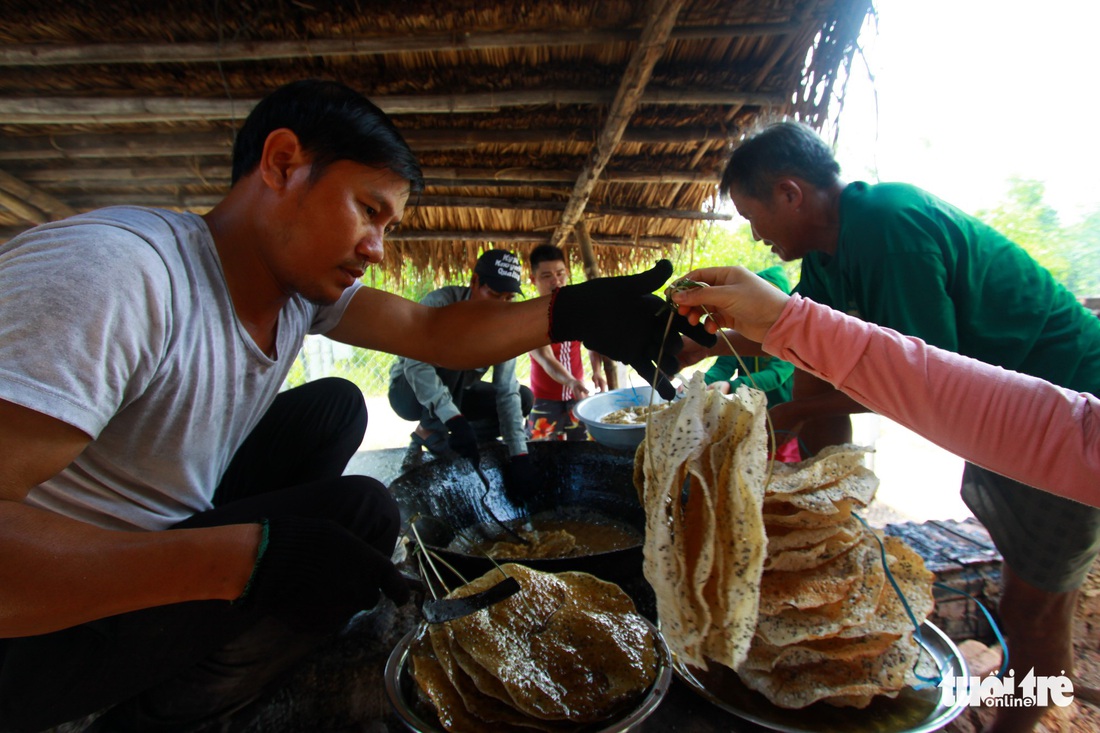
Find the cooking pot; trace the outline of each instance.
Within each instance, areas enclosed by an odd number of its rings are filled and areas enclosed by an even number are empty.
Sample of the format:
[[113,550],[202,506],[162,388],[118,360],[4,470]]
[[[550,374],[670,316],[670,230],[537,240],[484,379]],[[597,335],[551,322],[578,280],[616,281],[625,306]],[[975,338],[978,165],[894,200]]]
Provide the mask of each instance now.
[[[516,560],[530,567],[550,573],[577,569],[623,585],[641,579],[642,554],[641,545],[646,520],[633,485],[633,455],[591,442],[533,441],[528,444],[529,453],[544,486],[528,494],[528,508],[517,507],[505,494],[503,486],[503,467],[509,458],[504,444],[483,445],[481,466],[489,479],[490,487],[484,501],[502,523],[551,510],[566,510],[571,513],[588,511],[635,529],[639,537],[637,545],[607,552],[550,559]],[[408,529],[410,519],[416,517],[415,527],[426,548],[442,557],[469,581],[495,567],[484,555],[447,550],[458,531],[485,539],[508,539],[492,526],[492,517],[481,501],[485,488],[468,459],[458,457],[436,459],[408,471],[391,482],[390,489],[399,504],[406,536],[414,537]]]

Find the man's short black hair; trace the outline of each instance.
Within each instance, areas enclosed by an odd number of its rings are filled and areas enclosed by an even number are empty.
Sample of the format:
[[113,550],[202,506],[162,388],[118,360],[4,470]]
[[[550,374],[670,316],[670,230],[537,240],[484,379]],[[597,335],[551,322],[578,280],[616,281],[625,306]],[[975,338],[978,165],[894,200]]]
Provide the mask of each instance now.
[[263,98],[250,113],[236,136],[233,151],[232,180],[234,184],[257,167],[267,138],[275,129],[286,128],[294,132],[313,162],[311,176],[315,181],[331,163],[347,159],[371,167],[388,169],[410,182],[410,194],[420,193],[424,187],[423,175],[416,157],[386,114],[362,95],[343,84],[333,81],[307,79],[284,85]]
[[543,244],[532,249],[528,258],[532,272],[543,262],[565,261],[565,256],[563,250],[558,246],[547,244]]
[[827,188],[839,180],[840,167],[828,146],[813,129],[799,122],[786,121],[773,124],[747,139],[734,150],[721,180],[720,192],[728,196],[732,188],[758,200],[766,198],[777,180],[789,177],[798,177],[820,188]]

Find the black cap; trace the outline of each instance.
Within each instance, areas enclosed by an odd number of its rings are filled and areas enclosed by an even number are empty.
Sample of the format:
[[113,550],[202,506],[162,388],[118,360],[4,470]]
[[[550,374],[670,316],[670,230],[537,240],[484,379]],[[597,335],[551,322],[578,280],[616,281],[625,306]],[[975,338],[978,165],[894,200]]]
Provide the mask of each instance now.
[[521,263],[516,255],[505,250],[493,249],[485,252],[480,256],[473,271],[478,277],[480,283],[497,292],[503,292],[522,293],[521,281],[522,271]]

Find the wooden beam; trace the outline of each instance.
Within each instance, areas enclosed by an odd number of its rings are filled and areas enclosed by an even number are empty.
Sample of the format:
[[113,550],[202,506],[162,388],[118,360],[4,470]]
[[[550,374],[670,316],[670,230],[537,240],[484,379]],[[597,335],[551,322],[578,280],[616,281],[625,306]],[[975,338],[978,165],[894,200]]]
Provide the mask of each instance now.
[[[92,134],[17,136],[0,136],[0,162],[75,159],[123,158],[198,157],[229,156],[234,136],[227,132],[153,133],[120,135]],[[401,134],[415,152],[458,149],[480,145],[499,145],[592,142],[597,134],[594,130],[571,128],[549,128],[545,129],[403,129]],[[722,127],[689,126],[673,128],[630,128],[624,132],[623,142],[645,144],[687,144],[705,141],[726,141],[730,132]]]
[[[418,208],[431,207],[485,208],[503,210],[530,210],[563,211],[567,205],[566,201],[538,199],[520,199],[496,197],[449,196],[443,195],[421,195],[408,203]],[[608,205],[593,205],[585,209],[590,213],[608,216],[613,216],[708,221],[723,221],[732,220],[732,215],[718,212],[646,207],[631,207]]]
[[20,174],[24,180],[32,183],[58,185],[62,186],[95,184],[149,186],[164,185],[197,185],[204,184],[228,187],[231,177],[231,166],[220,165],[120,166],[71,166],[25,170]]
[[[136,192],[120,194],[100,194],[92,193],[67,196],[66,200],[75,210],[86,211],[112,205],[127,205],[190,209],[201,209],[214,207],[225,195],[218,193],[189,194],[179,193]],[[559,200],[516,199],[501,197],[481,197],[438,195],[422,195],[409,201],[409,208],[441,207],[450,208],[482,208],[509,211],[537,210],[554,211],[563,211],[567,202]],[[589,213],[610,216],[698,221],[726,221],[732,219],[732,215],[719,212],[660,208],[597,205],[587,208]]]
[[[490,241],[505,244],[542,244],[548,241],[550,233],[443,231],[436,232],[399,230],[388,235],[385,239],[395,242],[430,242],[435,241],[480,242]],[[669,246],[678,246],[682,243],[680,237],[660,236],[648,236],[636,239],[627,235],[595,235],[594,240],[595,244],[601,246],[623,246],[637,248],[658,250]],[[11,226],[0,226],[0,242],[7,241],[31,227]]]
[[558,227],[551,237],[551,243],[560,246],[583,215],[585,207],[604,169],[607,165],[622,137],[630,118],[641,103],[654,67],[663,54],[676,19],[684,0],[649,0],[643,8],[642,15],[646,22],[637,46],[631,57],[608,113],[608,118],[585,167],[578,179]]
[[[426,167],[423,172],[430,185],[454,185],[458,181],[468,183],[475,180],[481,185],[513,185],[517,182],[539,183],[566,182],[576,182],[579,171],[547,170],[530,168],[486,169]],[[604,182],[657,184],[668,183],[693,183],[714,184],[720,179],[715,172],[670,170],[650,171],[607,170],[603,178]]]
[[[72,166],[61,168],[27,169],[19,174],[25,182],[62,188],[76,184],[145,185],[194,185],[203,184],[228,187],[231,169],[228,165],[175,165],[171,166]],[[569,184],[577,179],[578,170],[546,170],[530,168],[508,168],[502,169],[425,167],[422,171],[429,186],[477,185],[498,186]],[[603,182],[653,184],[682,183],[715,184],[718,180],[716,173],[703,171],[653,170],[632,171],[625,170],[605,171]]]
[[[442,241],[489,242],[507,244],[540,244],[549,242],[550,233],[510,231],[424,231],[399,229],[386,237],[389,241],[397,242]],[[670,246],[679,246],[682,241],[680,237],[663,235],[645,235],[638,237],[627,235],[598,235],[593,235],[593,241],[596,245],[609,246],[624,246],[657,249]]]
[[[450,52],[468,50],[531,47],[595,45],[638,40],[639,32],[635,29],[609,29],[578,28],[565,31],[536,31],[532,32],[416,34],[407,36],[388,35],[380,38],[318,39],[299,41],[259,41],[167,43],[39,44],[6,44],[0,47],[0,67],[102,64],[215,63],[337,56],[365,56],[409,52]],[[699,40],[773,35],[788,32],[796,24],[787,22],[722,26],[696,26],[674,29],[672,40]]]
[[[578,128],[532,130],[497,129],[450,130],[432,129],[401,130],[401,134],[414,149],[432,146],[502,144],[531,144],[580,142],[591,143],[598,132],[594,129]],[[671,128],[628,128],[623,134],[623,142],[643,144],[683,144],[701,141],[724,141],[729,139],[729,132],[726,128],[698,126],[687,126]]]
[[82,134],[15,136],[0,137],[0,162],[58,160],[143,158],[162,157],[226,157],[231,154],[233,135],[226,132],[193,133],[165,132],[138,134]]
[[[4,204],[16,214],[37,225],[54,219],[61,219],[76,213],[72,208],[49,194],[40,190],[21,179],[0,169],[0,189],[5,195]],[[17,210],[22,203],[22,210]]]
[[66,196],[66,201],[82,212],[114,205],[142,206],[200,211],[208,210],[225,198],[223,193],[179,193],[143,192],[115,194],[79,194]]
[[0,207],[4,208],[14,214],[21,219],[33,225],[44,223],[49,220],[48,216],[40,210],[17,197],[10,194],[3,190],[0,190]]
[[[259,100],[255,99],[205,99],[170,97],[49,97],[36,95],[31,97],[0,97],[0,124],[24,125],[71,124],[96,125],[235,120],[243,119]],[[614,104],[618,93],[608,90],[512,90],[497,92],[433,95],[381,95],[370,98],[389,115],[416,114],[495,113],[507,108],[548,105],[578,105],[585,106]],[[684,105],[693,106],[735,105],[779,106],[787,101],[783,94],[733,90],[684,88],[684,89],[648,89],[632,102],[636,105]]]

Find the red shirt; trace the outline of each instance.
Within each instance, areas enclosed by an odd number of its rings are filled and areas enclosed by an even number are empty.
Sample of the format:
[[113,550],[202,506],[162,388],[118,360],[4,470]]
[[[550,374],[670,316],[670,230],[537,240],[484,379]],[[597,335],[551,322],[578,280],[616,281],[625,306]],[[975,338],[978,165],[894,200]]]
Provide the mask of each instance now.
[[[531,367],[531,388],[535,399],[562,401],[577,399],[572,390],[559,383],[548,375],[536,361],[532,358]],[[582,345],[579,341],[551,343],[551,347],[554,355],[577,379],[583,380],[584,374],[581,357]]]

